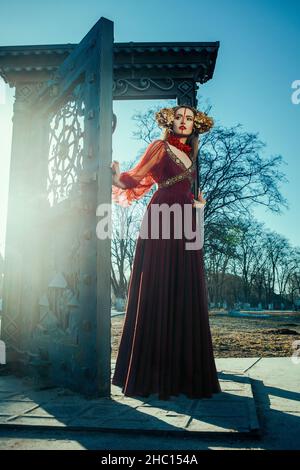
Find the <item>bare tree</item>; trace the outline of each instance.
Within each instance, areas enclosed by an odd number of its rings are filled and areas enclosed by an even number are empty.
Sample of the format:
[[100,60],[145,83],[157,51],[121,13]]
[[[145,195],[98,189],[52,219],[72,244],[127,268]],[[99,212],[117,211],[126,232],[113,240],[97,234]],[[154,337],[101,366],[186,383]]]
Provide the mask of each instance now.
[[280,167],[283,163],[282,155],[262,157],[261,152],[265,145],[258,139],[257,134],[242,131],[240,123],[236,127],[228,129],[220,126],[213,129],[202,137],[199,155],[200,184],[203,191],[207,193],[206,220],[212,222],[215,216],[222,213],[224,217],[229,217],[233,214],[238,215],[242,214],[249,215],[254,204],[266,206],[269,210],[280,213],[282,207],[288,205],[279,189],[280,183],[287,181]]
[[295,306],[295,302],[300,299],[300,247],[294,249],[290,255],[292,260],[292,266],[294,266],[290,270],[289,276],[286,288],[287,290],[287,295],[288,299],[291,303],[291,304]]
[[[135,112],[132,118],[136,123],[137,130],[133,132],[133,137],[137,140],[148,144],[153,140],[158,138],[161,132],[157,125],[155,118],[155,113],[163,107],[159,105],[154,105],[144,112],[139,111]],[[164,105],[165,107],[169,107],[174,106],[170,99]]]

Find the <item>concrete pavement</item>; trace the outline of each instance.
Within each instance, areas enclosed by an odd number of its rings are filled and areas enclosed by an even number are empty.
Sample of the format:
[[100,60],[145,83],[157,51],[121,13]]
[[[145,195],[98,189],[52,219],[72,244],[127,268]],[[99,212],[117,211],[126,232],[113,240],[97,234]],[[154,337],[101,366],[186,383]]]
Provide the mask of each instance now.
[[[106,399],[90,400],[87,404],[85,399],[64,389],[34,390],[25,382],[10,376],[0,376],[0,392],[2,396],[0,408],[0,448],[66,448],[123,449],[212,449],[300,449],[300,364],[294,364],[289,356],[284,358],[232,358],[216,359],[219,376],[223,392],[207,400],[190,400],[180,396],[168,401],[157,401],[153,395],[147,400],[124,397],[118,387],[112,387],[112,396]],[[39,430],[43,431],[42,438]]]

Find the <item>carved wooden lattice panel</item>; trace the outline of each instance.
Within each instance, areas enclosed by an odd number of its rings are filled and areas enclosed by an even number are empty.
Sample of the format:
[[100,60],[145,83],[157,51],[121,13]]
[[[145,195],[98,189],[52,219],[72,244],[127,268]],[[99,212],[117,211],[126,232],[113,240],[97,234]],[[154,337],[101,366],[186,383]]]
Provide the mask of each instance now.
[[48,180],[48,185],[47,189],[51,206],[65,199],[74,191],[78,188],[78,177],[83,167],[84,117],[85,113],[84,90],[84,84],[80,83],[74,89],[72,94],[68,96],[65,105],[58,110],[53,116],[50,122]]

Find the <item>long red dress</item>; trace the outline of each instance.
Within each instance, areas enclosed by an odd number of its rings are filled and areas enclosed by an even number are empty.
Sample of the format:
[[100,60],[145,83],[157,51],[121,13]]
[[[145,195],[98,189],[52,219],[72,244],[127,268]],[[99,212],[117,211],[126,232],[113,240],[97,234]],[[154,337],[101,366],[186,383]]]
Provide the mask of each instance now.
[[[117,357],[112,383],[122,388],[122,393],[127,396],[141,396],[146,397],[153,393],[158,395],[159,400],[168,400],[172,396],[183,394],[190,398],[209,398],[214,393],[221,392],[214,359],[208,313],[207,296],[202,248],[194,250],[185,250],[185,238],[174,238],[174,224],[171,223],[170,237],[164,239],[159,231],[159,238],[141,237],[141,231],[137,239],[133,266],[130,277],[124,325]],[[175,155],[166,141],[158,139],[150,144],[135,167],[120,174],[120,181],[126,185],[126,189],[112,186],[112,200],[119,205],[126,207],[149,191],[156,182],[158,186],[148,204],[142,223],[148,222],[151,229],[150,209],[153,204],[192,204],[191,184],[196,175],[196,161],[188,167]],[[195,208],[192,208],[193,218],[193,227],[195,230]],[[162,183],[171,178],[171,185]]]

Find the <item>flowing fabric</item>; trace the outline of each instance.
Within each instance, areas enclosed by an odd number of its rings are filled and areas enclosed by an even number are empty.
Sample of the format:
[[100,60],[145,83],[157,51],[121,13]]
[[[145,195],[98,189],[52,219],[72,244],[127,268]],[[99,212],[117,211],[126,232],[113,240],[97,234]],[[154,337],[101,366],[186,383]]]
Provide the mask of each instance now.
[[159,164],[163,157],[165,152],[165,146],[163,140],[157,140],[149,144],[146,150],[135,167],[127,171],[120,174],[120,181],[126,185],[126,189],[120,188],[113,185],[112,190],[112,198],[113,202],[117,203],[121,206],[125,207],[130,206],[133,200],[137,200],[144,196],[151,188],[155,182],[155,181],[151,173],[155,166]]
[[[186,221],[183,215],[179,220],[171,217],[170,238],[163,238],[160,230],[158,238],[151,238],[151,210],[155,205],[171,207],[175,202],[182,210],[186,205],[191,206],[193,198],[191,185],[196,176],[194,161],[189,168],[180,162],[166,141],[155,139],[148,147],[137,165],[132,169],[119,175],[121,180],[126,186],[124,189],[113,187],[113,200],[126,207],[149,191],[155,182],[159,185],[150,200],[142,221],[143,235],[141,230],[137,239],[133,265],[130,277],[124,324],[112,383],[122,388],[123,394],[127,396],[141,396],[146,397],[153,393],[161,400],[168,400],[172,396],[183,394],[190,398],[208,398],[221,391],[214,359],[208,312],[207,292],[203,254],[203,249],[186,250],[185,237],[178,238],[174,235],[178,228],[183,228]],[[158,187],[170,177],[177,181],[169,187]],[[195,208],[190,207],[192,214],[192,230],[196,229],[196,219]],[[183,172],[186,177],[178,179]],[[159,218],[160,229],[163,224]]]

